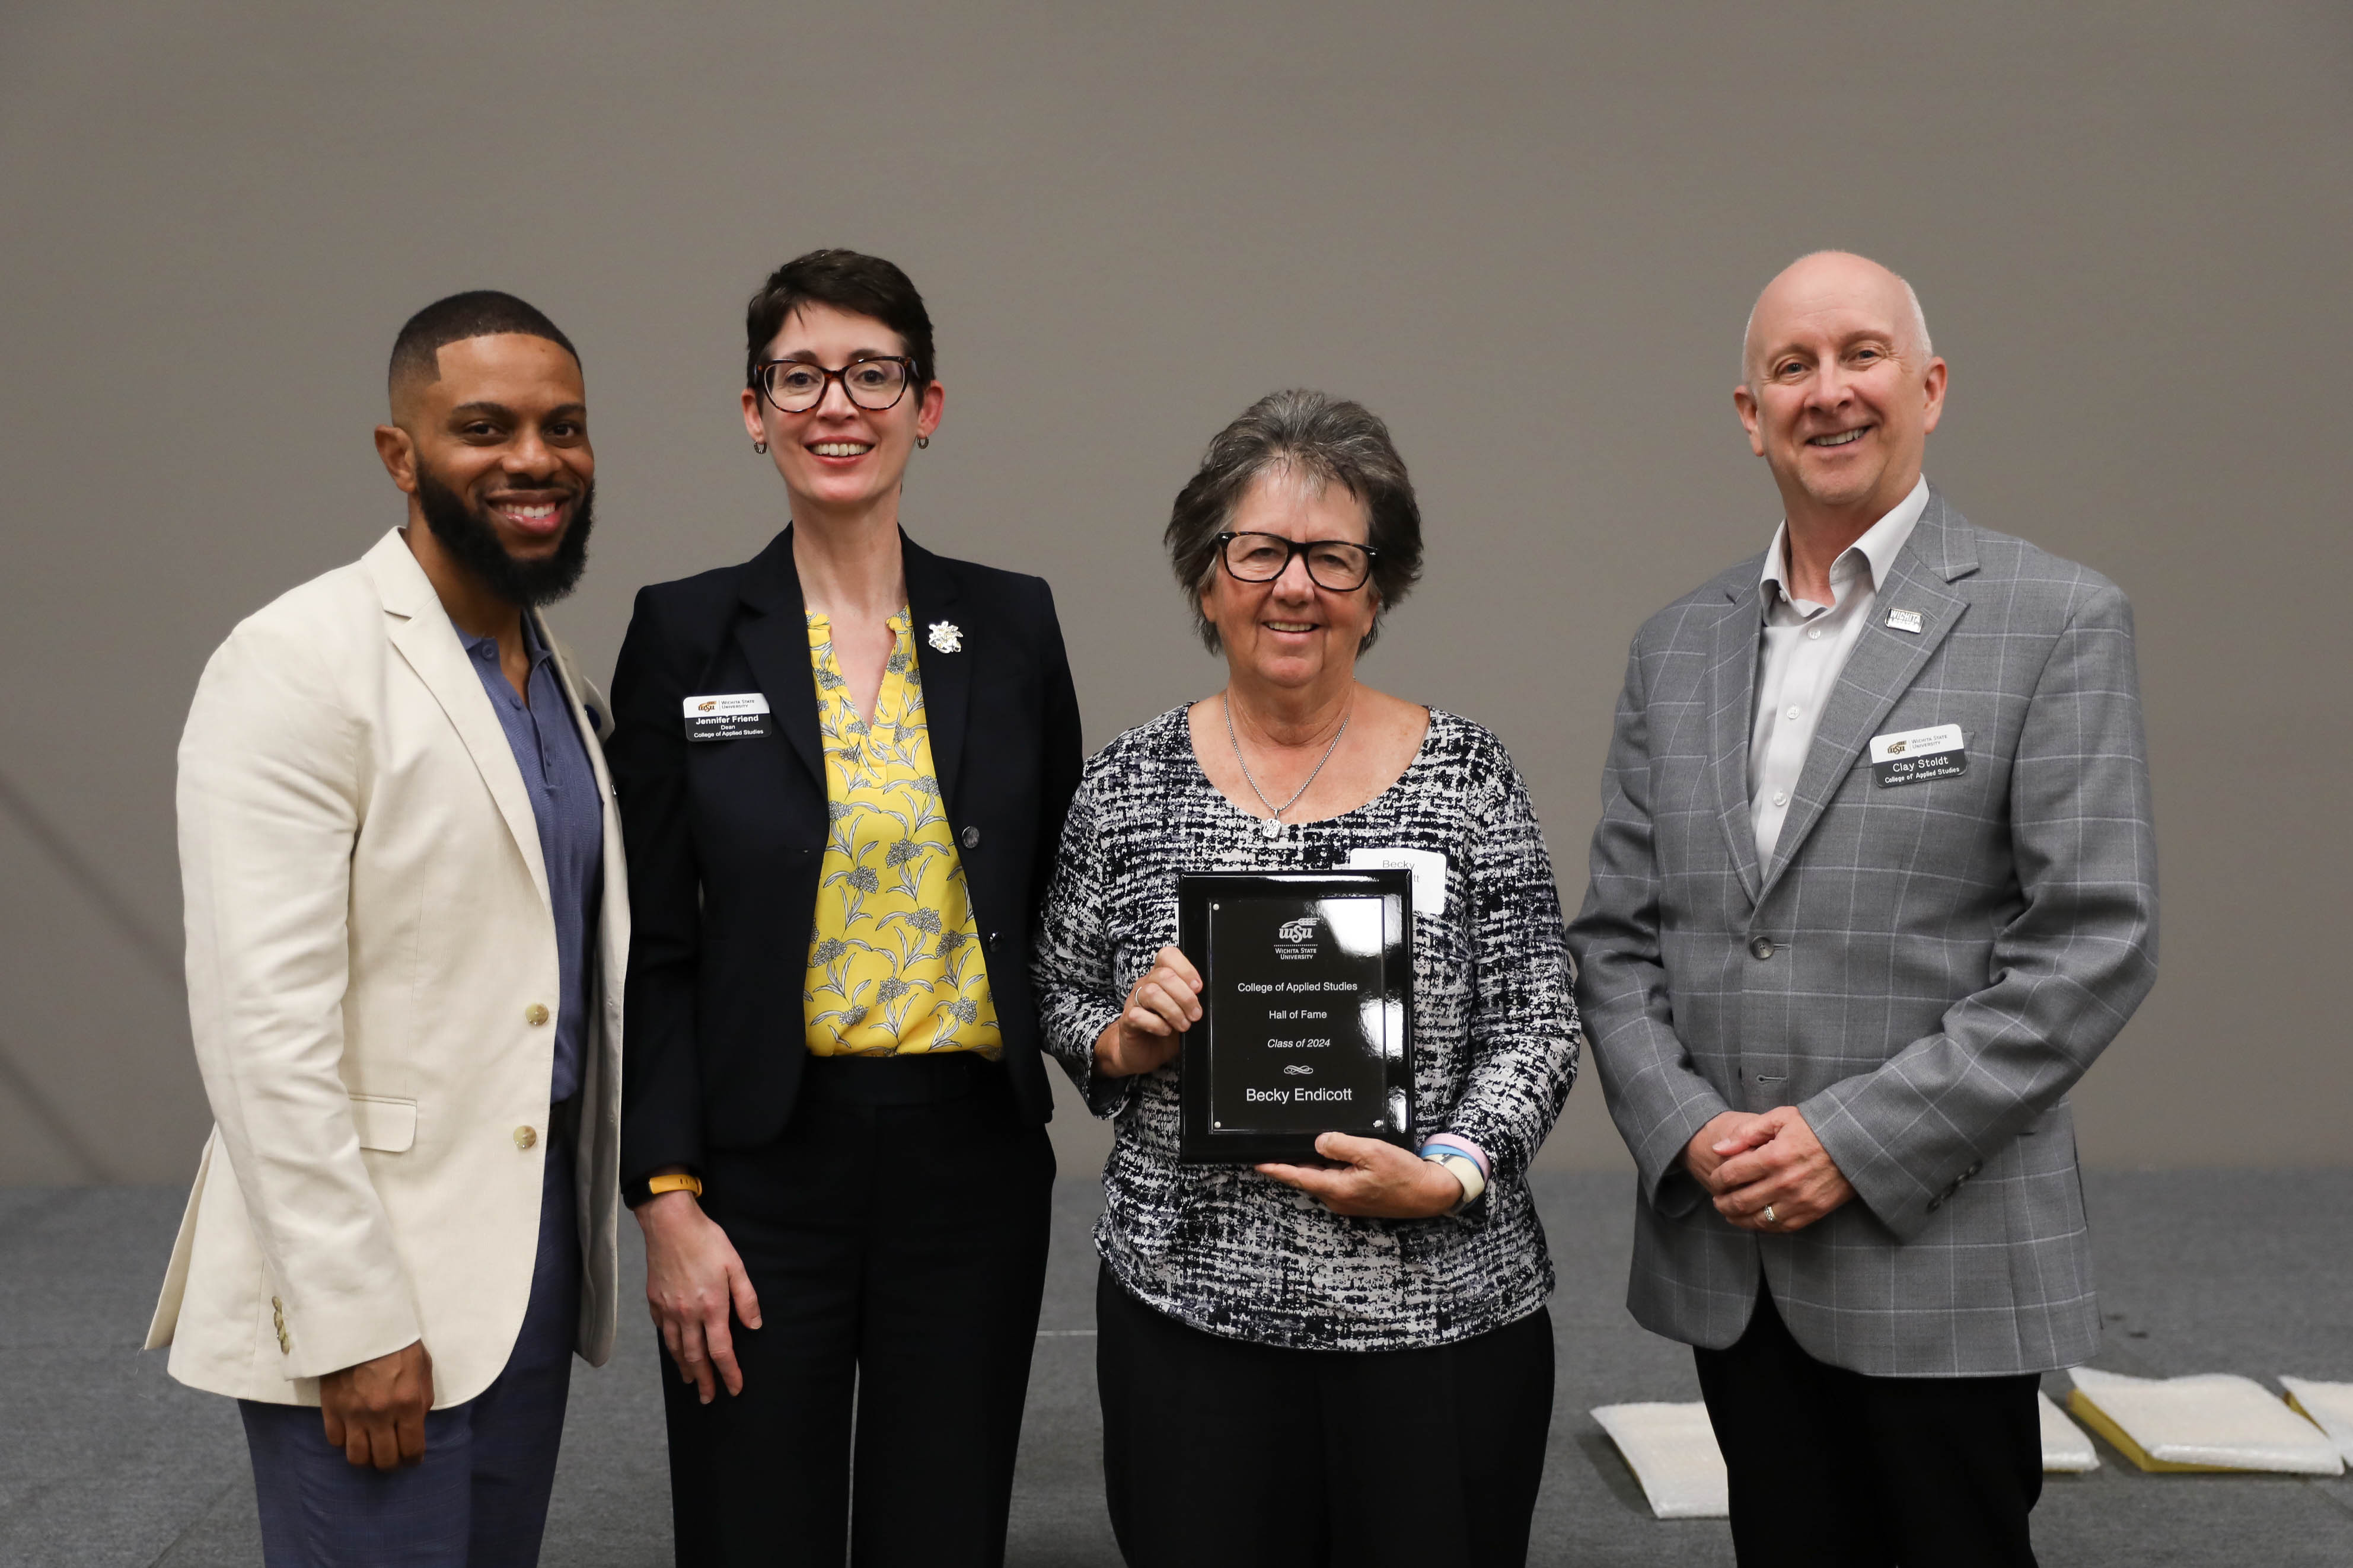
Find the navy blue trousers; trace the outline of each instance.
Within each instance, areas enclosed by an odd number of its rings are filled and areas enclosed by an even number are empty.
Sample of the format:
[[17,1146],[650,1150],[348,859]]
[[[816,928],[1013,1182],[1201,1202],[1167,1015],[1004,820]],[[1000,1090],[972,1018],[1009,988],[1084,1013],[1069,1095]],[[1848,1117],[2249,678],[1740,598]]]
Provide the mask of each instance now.
[[489,1388],[471,1401],[427,1414],[425,1457],[417,1466],[386,1472],[353,1465],[327,1441],[317,1408],[239,1401],[254,1469],[266,1568],[533,1568],[538,1561],[566,1405],[581,1296],[581,1267],[571,1139],[554,1131],[548,1144],[536,1264],[526,1314],[509,1362]]

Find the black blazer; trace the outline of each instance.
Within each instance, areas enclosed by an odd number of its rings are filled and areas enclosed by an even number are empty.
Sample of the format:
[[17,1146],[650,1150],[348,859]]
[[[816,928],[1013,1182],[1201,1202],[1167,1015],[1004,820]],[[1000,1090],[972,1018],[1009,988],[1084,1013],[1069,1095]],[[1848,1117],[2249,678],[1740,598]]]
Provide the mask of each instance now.
[[[670,1163],[701,1169],[706,1148],[753,1148],[776,1139],[792,1112],[805,1059],[803,987],[828,829],[827,791],[803,602],[788,528],[749,563],[640,590],[613,679],[615,731],[607,749],[626,837],[631,899],[620,1173],[625,1195],[641,1198],[648,1173]],[[1029,972],[1030,938],[1083,758],[1075,692],[1049,586],[1043,580],[935,556],[902,537],[904,569],[924,688],[930,746],[965,875],[1018,1110],[1039,1124],[1052,1114]],[[771,707],[774,734],[741,740],[687,742],[682,704],[689,696],[764,692]],[[960,651],[934,647],[928,628],[944,621],[961,629]]]

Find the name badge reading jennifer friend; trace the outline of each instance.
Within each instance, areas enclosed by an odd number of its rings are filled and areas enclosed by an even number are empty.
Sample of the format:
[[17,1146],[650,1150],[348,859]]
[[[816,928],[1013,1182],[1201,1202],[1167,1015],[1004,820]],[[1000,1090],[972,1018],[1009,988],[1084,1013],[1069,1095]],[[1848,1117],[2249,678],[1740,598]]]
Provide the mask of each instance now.
[[685,737],[689,742],[711,742],[769,736],[775,732],[767,699],[760,692],[686,697],[683,703]]
[[1879,786],[1888,787],[1960,776],[1967,772],[1963,733],[1959,726],[1950,724],[1912,731],[1873,736],[1869,744],[1873,774]]

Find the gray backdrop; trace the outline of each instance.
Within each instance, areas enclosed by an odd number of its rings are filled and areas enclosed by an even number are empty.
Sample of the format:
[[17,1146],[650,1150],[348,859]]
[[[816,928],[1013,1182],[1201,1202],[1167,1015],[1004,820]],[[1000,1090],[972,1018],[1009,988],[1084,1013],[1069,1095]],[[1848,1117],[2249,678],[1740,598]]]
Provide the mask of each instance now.
[[[2347,935],[2348,562],[2338,384],[2348,359],[2353,15],[2341,5],[691,5],[11,3],[0,15],[0,1182],[185,1179],[206,1125],[178,991],[172,750],[201,662],[236,620],[290,585],[356,555],[402,512],[370,449],[388,342],[410,310],[455,289],[503,286],[549,310],[585,353],[601,470],[601,527],[590,579],[558,623],[602,677],[638,584],[748,556],[783,522],[781,489],[736,419],[742,300],[774,263],[819,243],[871,248],[909,268],[938,319],[947,421],[910,482],[907,526],[932,547],[1048,574],[1057,587],[1092,742],[1215,685],[1156,549],[1166,506],[1210,433],[1262,391],[1303,383],[1361,397],[1393,422],[1429,516],[1430,572],[1364,674],[1499,731],[1529,778],[1573,905],[1626,638],[1646,612],[1766,542],[1778,508],[1731,414],[1737,333],[1754,290],[1796,253],[1831,244],[1866,250],[1915,279],[1954,376],[1929,471],[1972,518],[2097,565],[2137,604],[2165,864],[2165,981],[2078,1096],[2087,1157],[2106,1164],[2337,1163],[2353,1074],[2334,982]],[[1545,1158],[1584,1167],[1623,1160],[1588,1079]],[[1065,1115],[1067,1155],[1097,1136]]]

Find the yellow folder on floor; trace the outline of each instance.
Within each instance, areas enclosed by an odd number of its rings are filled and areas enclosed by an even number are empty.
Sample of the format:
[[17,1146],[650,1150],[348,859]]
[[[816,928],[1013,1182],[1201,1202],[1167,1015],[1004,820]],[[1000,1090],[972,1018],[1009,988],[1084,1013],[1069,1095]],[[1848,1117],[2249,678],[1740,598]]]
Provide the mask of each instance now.
[[2344,1473],[2344,1461],[2327,1435],[2251,1379],[2231,1374],[2202,1374],[2165,1379],[2140,1378],[2078,1367],[2070,1373],[2075,1384],[2069,1397],[2069,1411],[2147,1472],[2264,1472],[2333,1476]]

